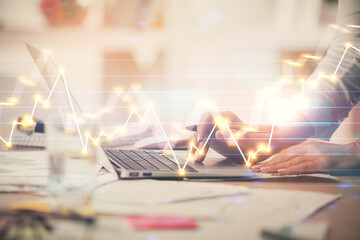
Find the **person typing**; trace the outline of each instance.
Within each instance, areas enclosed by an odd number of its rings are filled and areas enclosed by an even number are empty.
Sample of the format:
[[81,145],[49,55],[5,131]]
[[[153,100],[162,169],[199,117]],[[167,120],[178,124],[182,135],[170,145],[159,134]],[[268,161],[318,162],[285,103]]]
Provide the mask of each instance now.
[[[261,143],[266,143],[270,136],[271,131],[241,132],[246,126],[236,114],[229,112],[222,112],[218,114],[204,113],[198,125],[196,133],[191,140],[194,146],[189,149],[194,161],[200,163],[204,160],[209,147],[227,157],[239,162],[246,159],[252,160],[251,164],[253,171],[269,173],[290,174],[321,172],[327,172],[338,169],[360,168],[360,140],[347,144],[335,144],[328,142],[334,132],[360,99],[360,49],[356,46],[360,46],[360,28],[353,27],[350,32],[339,32],[333,39],[327,53],[307,82],[318,80],[317,92],[305,85],[305,96],[311,100],[311,107],[297,113],[297,121],[274,129],[271,151],[263,151],[256,156],[249,156],[250,150],[254,150]],[[339,0],[337,24],[341,26],[360,26],[360,1],[356,0]],[[215,121],[219,116],[227,120],[228,129],[218,127],[213,131]],[[242,136],[236,139],[238,145],[229,143],[234,140],[233,136],[238,136],[240,131]],[[268,161],[263,163],[257,163],[274,154],[278,154]],[[320,73],[332,74],[331,77],[319,77]],[[237,145],[242,149],[243,155],[239,152]],[[195,149],[202,149],[201,153]],[[211,135],[208,143],[207,137]],[[270,127],[264,126],[265,130]]]

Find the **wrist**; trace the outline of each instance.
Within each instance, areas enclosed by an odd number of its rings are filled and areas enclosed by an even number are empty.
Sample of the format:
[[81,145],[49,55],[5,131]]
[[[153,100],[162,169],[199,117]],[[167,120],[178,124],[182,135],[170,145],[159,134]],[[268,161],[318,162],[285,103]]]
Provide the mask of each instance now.
[[352,146],[350,146],[352,154],[354,154],[354,158],[360,161],[360,137],[359,139],[352,143],[349,144]]

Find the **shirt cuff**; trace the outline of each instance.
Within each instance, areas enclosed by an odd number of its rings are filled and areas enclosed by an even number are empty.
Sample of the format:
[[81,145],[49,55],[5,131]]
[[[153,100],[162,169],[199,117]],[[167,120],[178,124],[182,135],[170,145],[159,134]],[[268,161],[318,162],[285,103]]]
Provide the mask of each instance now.
[[313,128],[314,132],[313,138],[318,138],[326,140],[329,140],[334,132],[339,126],[340,122],[336,121],[333,121],[332,110],[332,103],[326,99],[321,97],[319,98],[312,98],[311,106],[307,107],[300,112],[306,117]]

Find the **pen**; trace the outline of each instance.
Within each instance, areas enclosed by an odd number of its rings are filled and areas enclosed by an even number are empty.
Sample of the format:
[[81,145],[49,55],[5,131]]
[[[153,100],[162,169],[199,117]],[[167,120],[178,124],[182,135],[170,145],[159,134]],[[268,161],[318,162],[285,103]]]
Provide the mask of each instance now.
[[[251,133],[249,134],[253,133],[255,134],[264,133],[268,133],[271,131],[265,130],[261,131],[261,130],[252,131],[244,130],[243,131],[244,136],[247,133]],[[198,125],[188,125],[190,126],[185,126],[184,129],[191,131],[192,131],[196,132],[197,130]]]
[[185,126],[186,131],[187,130],[196,132],[197,130],[197,125],[188,125],[190,126]]

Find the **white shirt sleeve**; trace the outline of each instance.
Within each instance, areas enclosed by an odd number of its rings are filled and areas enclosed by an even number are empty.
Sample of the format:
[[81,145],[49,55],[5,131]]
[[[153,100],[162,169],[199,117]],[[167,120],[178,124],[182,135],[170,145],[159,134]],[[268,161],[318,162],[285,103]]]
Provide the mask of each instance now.
[[[360,0],[339,0],[337,24],[348,29],[351,32],[338,32],[332,41],[326,55],[320,63],[312,75],[307,81],[309,82],[318,80],[316,88],[305,85],[305,94],[311,102],[311,106],[304,110],[303,113],[313,127],[314,131],[314,137],[329,139],[341,122],[345,119],[352,108],[360,99],[360,4]],[[331,79],[324,77],[319,78],[320,74],[332,76],[336,70],[335,78]],[[350,43],[347,50],[346,49],[347,43]]]

